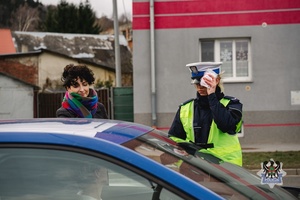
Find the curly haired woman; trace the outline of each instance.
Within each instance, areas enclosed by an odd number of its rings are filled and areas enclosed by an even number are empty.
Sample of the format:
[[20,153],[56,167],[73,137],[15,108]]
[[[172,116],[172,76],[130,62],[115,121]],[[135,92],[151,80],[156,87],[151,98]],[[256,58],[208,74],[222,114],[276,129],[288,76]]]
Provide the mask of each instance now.
[[76,65],[70,64],[65,67],[61,78],[63,85],[66,89],[66,93],[62,102],[62,106],[56,111],[56,116],[59,118],[101,118],[106,119],[108,118],[105,107],[102,103],[98,102],[98,98],[97,94],[95,90],[91,88],[95,81],[94,74],[91,69],[90,69],[85,65]]

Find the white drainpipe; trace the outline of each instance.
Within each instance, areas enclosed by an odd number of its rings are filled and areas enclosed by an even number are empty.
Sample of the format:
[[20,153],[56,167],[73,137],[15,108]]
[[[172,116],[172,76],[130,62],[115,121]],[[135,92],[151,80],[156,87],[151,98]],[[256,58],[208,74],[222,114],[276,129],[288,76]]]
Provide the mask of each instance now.
[[154,29],[155,31],[154,24],[154,0],[150,0],[150,38],[151,58],[151,102],[152,108],[151,106],[152,112],[152,127],[155,127],[155,129],[157,125],[156,106],[156,84],[155,65],[155,46]]

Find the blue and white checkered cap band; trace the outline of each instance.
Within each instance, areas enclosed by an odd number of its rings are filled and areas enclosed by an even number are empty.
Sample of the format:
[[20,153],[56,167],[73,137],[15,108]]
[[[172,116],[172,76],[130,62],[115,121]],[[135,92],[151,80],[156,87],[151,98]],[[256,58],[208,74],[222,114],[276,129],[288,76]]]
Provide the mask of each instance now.
[[222,64],[222,62],[199,62],[197,63],[191,63],[186,65],[186,67],[188,67],[191,73],[191,77],[192,79],[199,78],[203,76],[206,70],[210,69],[214,71],[215,73],[219,74],[220,72],[220,67]]

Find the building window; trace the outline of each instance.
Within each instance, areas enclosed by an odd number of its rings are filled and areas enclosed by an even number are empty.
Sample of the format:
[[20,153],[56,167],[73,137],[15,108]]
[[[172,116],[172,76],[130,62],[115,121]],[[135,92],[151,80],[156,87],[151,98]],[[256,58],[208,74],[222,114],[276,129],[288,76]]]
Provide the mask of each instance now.
[[251,71],[251,46],[250,39],[244,38],[238,39],[226,39],[204,40],[200,40],[200,60],[203,62],[223,62],[221,69],[224,72],[223,77],[224,82],[239,82],[250,81],[252,80]]

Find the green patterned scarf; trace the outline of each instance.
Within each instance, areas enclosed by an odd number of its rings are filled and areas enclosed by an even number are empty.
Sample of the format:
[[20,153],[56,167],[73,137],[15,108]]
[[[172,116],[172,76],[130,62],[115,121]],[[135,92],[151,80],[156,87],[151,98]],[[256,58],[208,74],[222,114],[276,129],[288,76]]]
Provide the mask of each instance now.
[[92,92],[92,97],[83,97],[80,95],[76,93],[72,93],[66,92],[63,100],[62,105],[64,108],[73,112],[80,118],[92,118],[94,114],[95,112],[96,114],[98,103],[97,105],[98,99],[98,97],[96,91],[92,89],[90,89],[90,95]]

